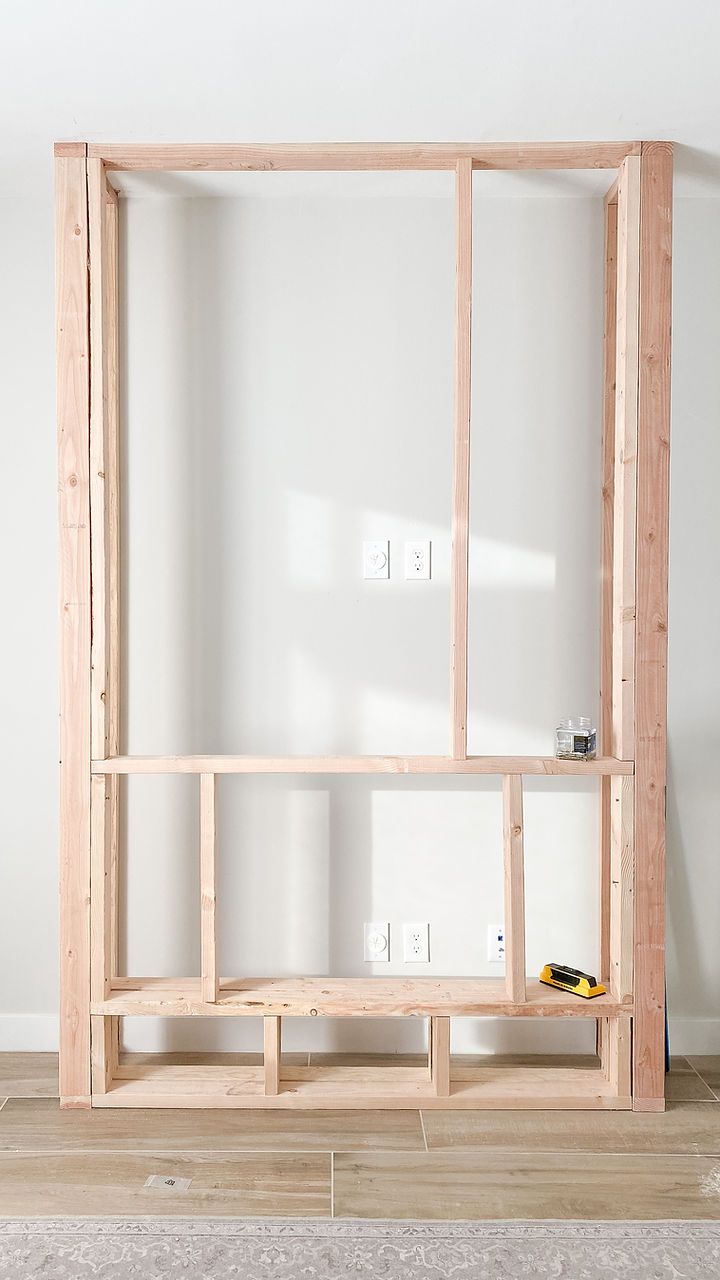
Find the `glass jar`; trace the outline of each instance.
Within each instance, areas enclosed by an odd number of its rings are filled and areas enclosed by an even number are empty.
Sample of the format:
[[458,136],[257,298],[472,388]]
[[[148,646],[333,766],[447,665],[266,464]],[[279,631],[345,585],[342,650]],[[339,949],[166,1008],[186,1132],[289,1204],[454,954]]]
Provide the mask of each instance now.
[[556,730],[556,757],[560,759],[579,760],[593,760],[596,756],[596,731],[589,717],[577,717],[562,720]]

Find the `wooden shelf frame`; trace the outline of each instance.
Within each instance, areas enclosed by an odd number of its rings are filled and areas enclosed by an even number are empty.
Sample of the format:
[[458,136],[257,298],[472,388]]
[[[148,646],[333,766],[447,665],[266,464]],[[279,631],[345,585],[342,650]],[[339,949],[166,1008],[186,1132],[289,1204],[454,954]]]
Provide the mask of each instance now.
[[[625,1107],[659,1111],[664,1105],[664,952],[667,596],[672,148],[667,142],[476,144],[91,144],[56,143],[57,350],[61,616],[60,821],[60,1086],[62,1106]],[[129,169],[167,171],[444,170],[454,172],[456,199],[455,405],[452,513],[450,734],[448,756],[292,757],[204,756],[133,757],[122,754],[119,600],[118,230],[120,203],[107,174]],[[587,764],[544,757],[470,756],[467,751],[468,607],[473,171],[583,169],[615,170],[605,202],[605,281],[600,719],[601,757]],[[227,774],[495,775],[502,779],[507,970],[505,979],[226,979],[217,970],[217,777]],[[200,790],[201,974],[185,980],[118,976],[118,881],[121,777],[139,773],[196,773]],[[601,791],[599,968],[608,994],[589,1003],[543,987],[525,973],[523,776],[598,777]],[[482,1067],[471,1073],[451,1067],[450,1019],[458,1016],[589,1017],[597,1021],[601,1065],[599,1071]],[[428,1062],[426,1071],[283,1067],[282,1018],[295,1016],[412,1016],[428,1019]],[[120,1018],[136,1016],[254,1016],[263,1018],[264,1065],[258,1068],[127,1067],[120,1055]]]

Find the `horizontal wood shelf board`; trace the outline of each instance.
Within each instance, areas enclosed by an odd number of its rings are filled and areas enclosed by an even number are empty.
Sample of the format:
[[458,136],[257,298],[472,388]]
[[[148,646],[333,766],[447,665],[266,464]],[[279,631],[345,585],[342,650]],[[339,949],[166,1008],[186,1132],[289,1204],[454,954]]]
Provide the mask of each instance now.
[[103,160],[108,170],[183,171],[305,171],[453,170],[459,160],[470,159],[474,168],[488,170],[617,169],[628,154],[640,154],[640,141],[617,142],[489,143],[412,143],[390,144],[333,143],[223,144],[88,144],[88,157]]
[[222,774],[278,774],[289,773],[334,774],[430,774],[496,775],[521,774],[531,776],[622,776],[634,774],[633,762],[603,756],[591,761],[560,760],[553,757],[505,756],[470,756],[462,760],[447,756],[396,756],[292,757],[179,755],[175,756],[119,756],[91,762],[94,774],[167,774],[171,773]]
[[500,1108],[629,1108],[630,1099],[618,1096],[600,1069],[504,1065],[453,1069],[448,1097],[438,1097],[424,1068],[400,1067],[285,1066],[281,1069],[278,1094],[269,1098],[264,1093],[263,1067],[241,1066],[177,1066],[152,1063],[120,1067],[107,1093],[93,1097],[93,1106],[300,1108],[308,1107],[353,1108],[481,1107]]
[[485,978],[415,979],[373,977],[352,979],[306,978],[222,979],[216,1003],[202,1002],[200,979],[157,979],[129,978],[115,979],[109,998],[93,1005],[92,1013],[110,1015],[195,1016],[323,1016],[327,1017],[416,1016],[613,1017],[632,1012],[632,1005],[616,1002],[609,994],[587,1001],[528,979],[526,1001],[517,1003],[508,999],[504,979]]

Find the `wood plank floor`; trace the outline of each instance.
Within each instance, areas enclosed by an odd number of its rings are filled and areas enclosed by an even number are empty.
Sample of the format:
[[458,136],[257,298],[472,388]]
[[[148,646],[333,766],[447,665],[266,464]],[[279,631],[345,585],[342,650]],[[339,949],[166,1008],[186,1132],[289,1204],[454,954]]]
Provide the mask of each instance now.
[[[668,1110],[663,1114],[634,1115],[626,1112],[483,1112],[119,1111],[61,1112],[57,1102],[57,1065],[53,1054],[0,1054],[0,1215],[271,1215],[451,1219],[455,1218],[720,1219],[720,1056],[673,1060],[667,1083]],[[184,1192],[145,1186],[149,1176],[191,1179]],[[357,1064],[379,1064],[379,1058],[361,1054]]]

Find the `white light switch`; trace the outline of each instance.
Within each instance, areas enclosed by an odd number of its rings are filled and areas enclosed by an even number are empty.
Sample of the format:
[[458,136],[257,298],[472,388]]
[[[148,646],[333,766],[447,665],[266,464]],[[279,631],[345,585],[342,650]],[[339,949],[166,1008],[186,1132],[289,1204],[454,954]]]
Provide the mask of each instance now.
[[405,543],[404,567],[406,580],[414,579],[429,580],[431,576],[431,541],[409,541]]
[[389,541],[363,541],[363,579],[389,579]]

